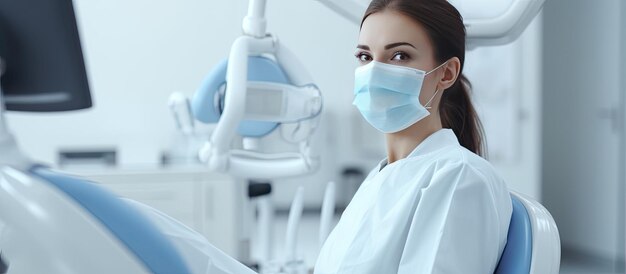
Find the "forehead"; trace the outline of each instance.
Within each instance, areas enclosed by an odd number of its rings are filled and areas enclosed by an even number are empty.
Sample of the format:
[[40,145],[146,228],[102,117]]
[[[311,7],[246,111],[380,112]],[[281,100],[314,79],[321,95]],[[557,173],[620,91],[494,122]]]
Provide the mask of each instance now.
[[383,49],[385,45],[398,42],[407,42],[412,44],[419,50],[426,50],[431,48],[431,42],[423,26],[415,20],[399,12],[387,9],[381,12],[374,13],[367,17],[363,23],[359,37],[358,44],[369,46],[372,50],[379,49]]

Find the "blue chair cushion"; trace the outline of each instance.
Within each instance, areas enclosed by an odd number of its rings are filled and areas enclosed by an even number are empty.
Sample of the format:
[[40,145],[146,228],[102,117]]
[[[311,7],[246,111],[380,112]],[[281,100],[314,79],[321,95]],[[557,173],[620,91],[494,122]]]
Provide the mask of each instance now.
[[507,242],[499,263],[494,274],[529,274],[530,270],[532,255],[532,228],[527,210],[522,203],[515,196],[511,195],[513,209],[507,238]]
[[191,273],[175,248],[153,224],[136,209],[96,184],[65,175],[61,175],[41,166],[36,166],[28,170],[31,174],[49,183],[74,200],[95,217],[106,228],[122,242],[152,273],[161,273],[165,274],[176,273],[184,274]]

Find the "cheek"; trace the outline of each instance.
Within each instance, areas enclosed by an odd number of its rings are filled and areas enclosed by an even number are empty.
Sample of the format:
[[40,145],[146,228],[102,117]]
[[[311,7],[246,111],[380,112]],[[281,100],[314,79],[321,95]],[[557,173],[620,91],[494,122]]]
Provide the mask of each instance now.
[[413,55],[411,55],[411,59],[407,60],[399,61],[393,61],[398,63],[398,65],[409,67],[420,70],[425,70],[423,69],[429,67],[429,65],[424,62],[425,61],[420,60],[416,57]]
[[433,77],[426,77],[422,85],[422,86],[419,98],[421,103],[424,104],[429,101],[435,92],[436,86],[435,78]]

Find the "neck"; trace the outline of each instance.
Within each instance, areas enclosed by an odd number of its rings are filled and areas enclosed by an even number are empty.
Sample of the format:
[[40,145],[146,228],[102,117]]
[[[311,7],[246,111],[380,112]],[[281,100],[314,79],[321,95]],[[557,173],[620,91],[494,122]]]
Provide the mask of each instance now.
[[388,163],[390,164],[394,162],[405,158],[420,144],[429,136],[442,128],[441,122],[438,115],[433,115],[431,114],[422,120],[403,130],[395,133],[386,134],[387,154]]

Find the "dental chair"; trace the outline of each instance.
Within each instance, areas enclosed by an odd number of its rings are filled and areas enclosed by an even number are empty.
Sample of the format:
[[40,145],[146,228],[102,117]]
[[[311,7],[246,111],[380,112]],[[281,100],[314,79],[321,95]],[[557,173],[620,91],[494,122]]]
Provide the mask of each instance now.
[[508,233],[507,242],[499,263],[494,274],[555,274],[559,273],[560,263],[560,239],[557,227],[551,215],[541,204],[526,196],[515,192],[511,192],[511,197],[513,206],[513,210]]
[[96,184],[56,172],[42,166],[34,166],[24,171],[4,165],[0,171],[0,215],[3,221],[11,225],[1,237],[0,244],[8,262],[9,273],[179,273],[183,274],[192,273],[183,259],[172,243],[138,210]]
[[[0,2],[0,68],[1,72],[0,115],[0,273],[5,272],[13,274],[48,273],[80,274],[85,273],[192,273],[181,253],[159,228],[136,208],[101,188],[96,184],[56,172],[37,164],[22,153],[5,123],[4,111],[52,112],[77,110],[91,107],[92,103],[73,7],[72,0],[18,0]],[[65,129],[71,135],[73,129]]]

